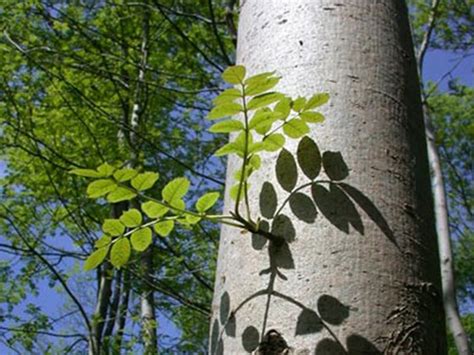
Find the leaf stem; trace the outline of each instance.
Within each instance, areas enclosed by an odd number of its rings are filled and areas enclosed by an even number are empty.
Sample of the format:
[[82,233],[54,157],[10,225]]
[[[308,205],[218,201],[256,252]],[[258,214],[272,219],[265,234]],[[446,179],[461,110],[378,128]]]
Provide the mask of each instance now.
[[315,180],[308,183],[302,185],[293,190],[283,202],[279,209],[275,212],[274,216],[276,216],[280,214],[280,213],[284,207],[289,201],[289,200],[293,194],[305,188],[314,184],[323,183],[334,183],[333,181],[329,180]]
[[244,189],[244,197],[247,213],[247,217],[248,221],[252,222],[250,211],[250,207],[249,202],[247,185],[246,178],[246,170],[248,163],[249,139],[250,132],[249,127],[249,122],[248,111],[246,101],[245,90],[245,86],[242,82],[242,96],[244,120],[245,130],[245,138],[243,160],[242,167],[242,171],[239,182],[239,186],[236,198],[235,211],[235,216],[241,217],[239,211],[240,198],[242,194],[242,189]]

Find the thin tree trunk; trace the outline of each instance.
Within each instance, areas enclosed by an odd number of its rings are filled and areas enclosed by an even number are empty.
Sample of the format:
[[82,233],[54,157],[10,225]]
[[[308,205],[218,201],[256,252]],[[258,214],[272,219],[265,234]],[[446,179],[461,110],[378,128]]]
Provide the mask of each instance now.
[[111,338],[113,333],[114,326],[116,322],[117,315],[120,302],[120,298],[122,291],[122,270],[116,270],[115,273],[114,289],[113,293],[112,300],[109,307],[109,314],[106,322],[104,328],[103,338],[110,346],[111,342]]
[[123,337],[127,318],[127,314],[130,294],[130,273],[127,271],[125,271],[123,277],[123,284],[120,304],[118,309],[116,323],[116,329],[117,329],[112,348],[113,353],[119,353],[122,346]]
[[97,355],[101,353],[102,343],[102,333],[107,312],[110,297],[111,293],[111,286],[112,282],[110,274],[112,270],[111,265],[106,261],[102,266],[100,273],[100,283],[95,311],[93,316],[92,325],[92,332],[93,344],[90,344],[89,350],[89,354],[93,355]]
[[[157,326],[155,309],[154,294],[153,290],[147,284],[152,281],[150,277],[154,272],[153,261],[153,244],[141,255],[141,271],[144,281],[142,285],[140,300],[142,327],[145,354],[158,354],[157,336],[156,332]],[[133,155],[131,160],[131,164],[135,169],[139,164],[139,157],[136,151],[138,144],[136,132],[140,129],[141,118],[145,108],[146,96],[145,76],[148,58],[149,36],[149,8],[143,8],[143,34],[141,48],[141,61],[138,75],[137,84],[131,118],[131,129],[129,134]],[[136,200],[131,203],[137,204]]]
[[[273,232],[279,233],[288,240],[283,246],[265,245],[259,236],[250,236],[228,226],[222,228],[213,305],[210,353],[217,354],[265,353],[267,347],[291,348],[301,354],[446,354],[445,329],[436,238],[419,85],[406,7],[403,1],[331,0],[245,0],[241,5],[238,39],[237,63],[245,65],[251,74],[275,70],[282,79],[277,89],[292,96],[309,96],[318,92],[330,92],[331,102],[322,109],[327,119],[308,135],[319,144],[325,173],[317,178],[323,181],[309,185],[310,181],[297,166],[305,153],[298,150],[299,141],[287,139],[284,152],[277,158],[276,154],[262,154],[262,168],[251,178],[250,207],[253,213],[265,217]],[[240,166],[240,160],[229,158],[227,186],[231,187],[233,174]],[[277,197],[277,208],[270,208],[265,191],[273,190]],[[290,193],[296,198],[282,209],[279,216],[273,215]],[[225,210],[230,211],[233,203],[226,197]],[[286,181],[296,181],[296,187],[285,186]],[[308,185],[295,194],[295,189],[304,184]]]
[[[435,140],[435,131],[430,117],[428,105],[426,99],[422,94],[426,142],[427,146],[429,163],[431,170],[431,180],[434,202],[434,209],[436,221],[436,228],[440,260],[441,264],[441,274],[444,306],[447,324],[453,335],[457,349],[460,355],[470,355],[471,351],[469,347],[468,337],[462,325],[456,298],[453,259],[451,244],[451,236],[449,228],[449,218],[445,187],[444,181],[442,173],[441,162],[438,150]],[[423,76],[423,67],[425,55],[430,45],[432,34],[435,28],[440,0],[432,0],[430,17],[428,21],[428,28],[423,38],[417,56],[418,72],[421,79]]]
[[430,118],[428,109],[424,103],[424,109],[426,133],[426,139],[431,170],[431,178],[434,201],[434,205],[439,252],[441,264],[441,271],[443,294],[443,298],[447,324],[453,336],[459,355],[471,355],[468,337],[461,322],[456,296],[455,287],[454,270],[448,216],[448,211],[444,181],[442,173],[441,163],[437,147],[435,141],[435,135]]
[[142,289],[140,298],[141,310],[142,334],[145,348],[143,353],[148,354],[158,354],[157,345],[157,337],[156,332],[157,324],[156,319],[153,289],[148,286],[148,282],[152,282],[150,276],[153,271],[153,244],[142,254],[141,269],[140,271],[143,276],[143,281],[141,288]]
[[[89,347],[89,355],[98,355],[102,353],[102,348],[103,332],[110,304],[110,300],[112,293],[112,282],[113,270],[111,265],[107,261],[101,266],[100,274],[99,287],[96,306],[92,321],[92,330],[91,341]],[[124,204],[113,204],[111,214],[112,218],[119,218],[124,208]]]

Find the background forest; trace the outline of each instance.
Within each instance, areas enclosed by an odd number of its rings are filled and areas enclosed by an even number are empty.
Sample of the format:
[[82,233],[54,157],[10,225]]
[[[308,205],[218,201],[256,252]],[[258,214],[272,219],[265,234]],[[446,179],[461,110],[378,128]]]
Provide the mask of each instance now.
[[[159,353],[207,353],[210,309],[219,232],[218,226],[202,222],[192,228],[181,226],[165,238],[154,238],[153,250],[145,255],[136,255],[126,268],[114,269],[106,264],[90,273],[82,271],[83,262],[94,248],[94,243],[101,235],[100,222],[121,210],[121,205],[99,204],[85,195],[87,181],[68,172],[74,168],[93,168],[104,162],[125,162],[141,169],[161,172],[158,188],[173,177],[186,175],[192,182],[191,201],[208,189],[223,190],[225,162],[212,156],[227,138],[206,133],[209,124],[204,119],[211,107],[211,99],[225,87],[220,75],[234,60],[239,5],[237,0],[125,0],[95,1],[0,0],[0,354],[38,354],[87,353],[89,332],[112,349],[141,353],[147,330],[156,328]],[[465,328],[474,343],[474,169],[472,155],[474,148],[473,32],[474,26],[474,0],[409,0],[409,5],[415,44],[422,76],[423,99],[429,110],[442,163],[449,204],[449,218],[455,265],[457,297]],[[156,319],[142,319],[144,303],[152,308]],[[449,352],[457,354],[452,340]]]

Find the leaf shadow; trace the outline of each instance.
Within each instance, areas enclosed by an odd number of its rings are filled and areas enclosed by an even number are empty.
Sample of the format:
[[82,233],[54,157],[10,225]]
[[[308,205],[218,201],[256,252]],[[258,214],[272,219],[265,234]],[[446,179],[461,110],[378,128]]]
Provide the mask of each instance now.
[[396,240],[394,234],[385,218],[384,217],[371,200],[360,191],[354,187],[348,184],[342,182],[338,184],[344,191],[348,196],[350,196],[378,227],[391,242],[397,245]]
[[352,225],[362,236],[364,233],[364,227],[360,216],[352,201],[347,196],[335,183],[329,183],[329,190],[317,182],[312,185],[311,190],[314,201],[322,215],[332,224],[337,228],[347,234],[350,234],[349,225]]
[[[255,292],[239,303],[235,308],[231,307],[230,296],[226,293],[222,294],[219,322],[214,322],[211,334],[211,348],[218,352],[223,348],[223,334],[235,338],[237,334],[237,324],[243,320],[238,320],[239,311],[255,298],[266,297],[265,308],[260,329],[254,324],[247,324],[241,335],[241,346],[247,352],[258,352],[264,354],[263,349],[275,339],[286,346],[287,342],[275,329],[267,330],[267,323],[273,298],[279,298],[302,309],[296,320],[294,336],[303,336],[324,331],[330,335],[319,342],[315,349],[316,354],[380,354],[374,344],[357,334],[352,334],[347,337],[345,346],[331,328],[341,326],[350,316],[350,308],[331,295],[324,294],[318,297],[316,309],[304,305],[296,299],[275,290],[275,282],[277,278],[287,281],[283,271],[296,268],[291,251],[291,245],[297,238],[296,231],[292,219],[281,211],[287,203],[292,213],[297,219],[310,224],[315,223],[319,214],[342,232],[349,234],[351,226],[362,236],[366,231],[358,208],[362,209],[366,214],[396,246],[393,233],[384,217],[372,201],[356,188],[343,181],[349,176],[350,169],[345,162],[341,153],[327,151],[322,154],[314,140],[306,136],[299,142],[296,159],[286,148],[281,150],[276,163],[276,179],[281,188],[289,194],[279,207],[279,198],[273,185],[267,181],[263,182],[259,197],[259,206],[262,219],[258,221],[259,231],[252,234],[251,243],[253,250],[263,250],[266,246],[268,253],[269,267],[260,271],[259,276],[269,276],[266,288]],[[298,175],[298,165],[309,182],[297,187]],[[329,180],[321,180],[317,179],[323,169]],[[269,239],[268,233],[278,237],[278,243]],[[306,187],[311,189],[310,197],[301,190]]]

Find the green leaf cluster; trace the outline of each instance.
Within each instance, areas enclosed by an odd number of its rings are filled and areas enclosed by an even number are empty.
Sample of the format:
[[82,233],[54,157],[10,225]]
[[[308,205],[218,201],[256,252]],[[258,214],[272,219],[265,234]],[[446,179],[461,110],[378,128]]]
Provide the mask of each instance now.
[[308,134],[310,130],[309,125],[324,122],[323,114],[314,110],[328,102],[330,96],[326,93],[315,94],[308,99],[302,97],[292,98],[274,90],[281,79],[272,72],[267,72],[247,77],[245,67],[238,65],[227,68],[221,77],[234,87],[224,91],[213,100],[214,107],[207,116],[209,120],[221,119],[208,129],[213,133],[232,133],[230,141],[216,151],[215,156],[222,156],[234,154],[243,160],[242,168],[237,171],[235,175],[237,182],[230,190],[230,196],[235,200],[239,200],[246,195],[249,187],[247,180],[261,165],[260,153],[264,152],[271,153],[279,151],[284,145],[287,138],[298,139]]
[[129,260],[133,251],[144,252],[152,242],[152,230],[161,237],[167,237],[175,227],[175,221],[188,227],[200,222],[202,218],[207,218],[206,212],[212,208],[218,201],[219,193],[215,192],[206,193],[196,201],[194,212],[186,210],[185,196],[188,192],[190,187],[190,181],[184,177],[175,178],[166,184],[161,191],[162,200],[158,200],[143,193],[143,191],[151,189],[159,179],[159,174],[154,172],[139,172],[131,168],[117,169],[106,163],[94,170],[90,169],[77,169],[71,170],[72,174],[96,179],[88,185],[87,191],[89,198],[99,198],[105,196],[108,202],[113,203],[134,199],[139,197],[147,201],[140,204],[140,210],[133,208],[126,211],[117,219],[105,219],[102,225],[104,236],[95,243],[96,250],[87,259],[84,265],[85,270],[94,269],[102,263],[109,254],[111,265],[119,268],[125,265]]

